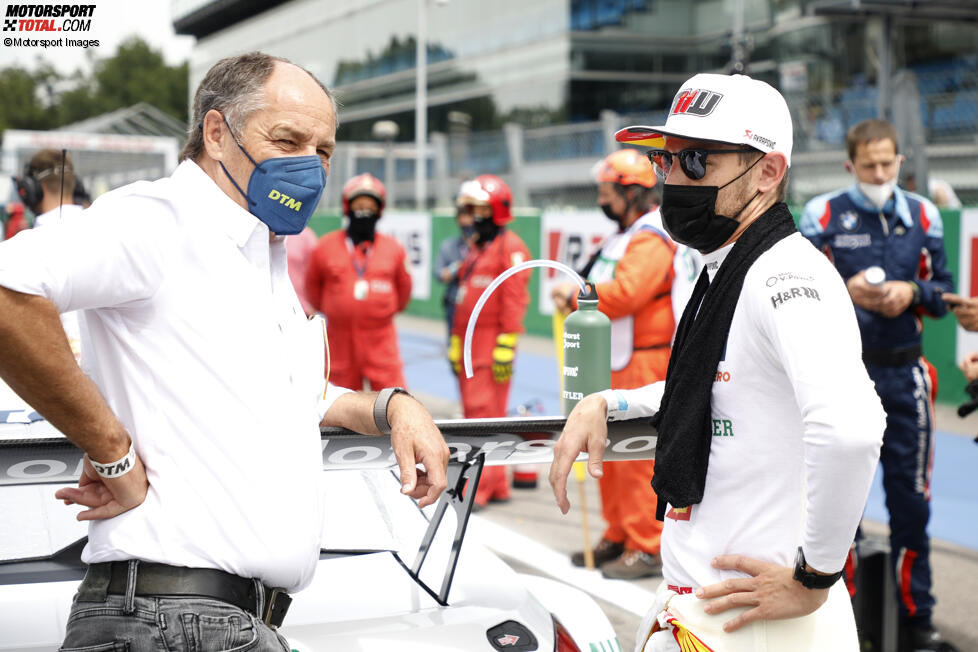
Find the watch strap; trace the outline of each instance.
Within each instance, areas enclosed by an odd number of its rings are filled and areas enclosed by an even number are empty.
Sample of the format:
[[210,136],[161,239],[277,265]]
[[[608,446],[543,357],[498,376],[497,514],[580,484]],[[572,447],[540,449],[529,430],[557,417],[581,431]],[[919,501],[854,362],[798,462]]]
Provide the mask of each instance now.
[[921,289],[918,283],[914,281],[908,281],[909,284],[912,290],[912,296],[911,307],[917,306],[921,304]]
[[391,428],[388,417],[388,408],[391,398],[396,394],[401,393],[410,396],[406,389],[399,387],[389,387],[380,390],[375,400],[373,408],[373,414],[374,422],[380,434],[387,435],[391,434]]
[[839,571],[830,575],[822,575],[805,570],[806,562],[802,548],[799,546],[796,558],[793,579],[800,582],[803,586],[809,589],[827,589],[832,587],[843,575],[843,571]]

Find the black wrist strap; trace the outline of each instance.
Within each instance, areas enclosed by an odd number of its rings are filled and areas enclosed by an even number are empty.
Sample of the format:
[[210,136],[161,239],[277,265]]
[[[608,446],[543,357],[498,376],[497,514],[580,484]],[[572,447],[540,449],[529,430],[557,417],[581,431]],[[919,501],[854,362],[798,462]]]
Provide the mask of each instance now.
[[805,570],[806,562],[802,548],[798,547],[793,577],[793,579],[800,582],[805,588],[812,589],[827,589],[832,587],[843,575],[843,570],[829,575],[822,575]]
[[391,429],[388,417],[388,407],[391,399],[395,394],[402,393],[409,396],[411,395],[402,387],[390,387],[380,390],[376,398],[373,408],[373,416],[375,424],[380,434],[386,435],[390,435]]

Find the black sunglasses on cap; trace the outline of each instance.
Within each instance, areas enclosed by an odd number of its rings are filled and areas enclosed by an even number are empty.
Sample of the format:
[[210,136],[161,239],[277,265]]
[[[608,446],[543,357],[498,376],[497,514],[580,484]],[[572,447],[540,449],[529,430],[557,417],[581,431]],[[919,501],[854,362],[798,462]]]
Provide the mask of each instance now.
[[693,180],[699,180],[705,176],[707,159],[709,155],[754,152],[764,154],[759,150],[748,145],[733,149],[710,149],[690,148],[674,153],[661,149],[653,149],[647,152],[647,156],[654,166],[660,170],[664,176],[668,176],[675,156],[679,159],[680,167],[687,177]]

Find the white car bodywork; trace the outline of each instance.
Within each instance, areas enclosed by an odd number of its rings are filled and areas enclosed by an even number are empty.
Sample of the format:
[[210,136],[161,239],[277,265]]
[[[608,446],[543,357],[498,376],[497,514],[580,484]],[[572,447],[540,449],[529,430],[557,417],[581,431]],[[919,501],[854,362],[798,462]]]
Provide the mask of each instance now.
[[[491,645],[486,630],[510,620],[527,627],[536,639],[538,651],[555,651],[554,614],[582,651],[621,652],[617,638],[606,616],[588,595],[565,584],[540,577],[517,574],[474,538],[463,544],[446,606],[442,605],[411,576],[399,559],[410,567],[427,527],[432,507],[422,513],[411,499],[399,494],[399,481],[388,471],[324,471],[323,488],[328,506],[322,541],[323,554],[312,585],[296,595],[281,631],[296,651],[378,652],[394,649],[403,652],[508,649]],[[12,568],[11,561],[47,557],[86,536],[87,526],[74,520],[79,507],[67,507],[53,497],[57,484],[0,486],[0,650],[57,650],[64,636],[65,624],[78,581],[38,581],[42,576],[5,578],[4,567]],[[455,512],[449,508],[419,575],[436,594],[444,575],[455,529]]]

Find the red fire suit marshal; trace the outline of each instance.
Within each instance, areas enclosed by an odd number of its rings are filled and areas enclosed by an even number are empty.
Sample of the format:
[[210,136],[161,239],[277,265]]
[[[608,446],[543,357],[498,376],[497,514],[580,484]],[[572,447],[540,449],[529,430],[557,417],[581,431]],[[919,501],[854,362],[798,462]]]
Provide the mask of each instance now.
[[367,173],[352,178],[343,189],[343,210],[349,221],[347,228],[324,235],[313,254],[307,273],[307,293],[315,309],[326,315],[329,350],[329,379],[333,384],[357,390],[362,388],[365,378],[373,389],[405,385],[393,316],[405,308],[411,297],[411,278],[407,272],[405,250],[395,238],[374,231],[384,206],[386,192],[380,181]]
[[[487,286],[502,272],[529,259],[529,251],[520,238],[504,226],[513,220],[511,191],[503,181],[492,175],[482,175],[463,184],[458,199],[460,209],[471,211],[475,219],[476,241],[459,267],[459,286],[450,344],[449,356],[458,377],[464,416],[470,418],[503,417],[506,411],[517,337],[523,330],[522,322],[529,302],[528,285],[530,273],[511,277],[498,287],[480,312],[474,331],[471,354],[474,376],[466,379],[462,368],[462,345],[467,324],[477,301]],[[483,472],[475,498],[476,505],[483,508],[491,500],[507,500],[511,492],[504,467],[487,467]]]

